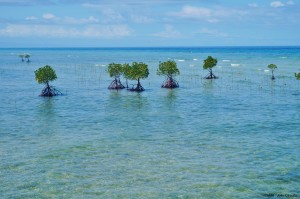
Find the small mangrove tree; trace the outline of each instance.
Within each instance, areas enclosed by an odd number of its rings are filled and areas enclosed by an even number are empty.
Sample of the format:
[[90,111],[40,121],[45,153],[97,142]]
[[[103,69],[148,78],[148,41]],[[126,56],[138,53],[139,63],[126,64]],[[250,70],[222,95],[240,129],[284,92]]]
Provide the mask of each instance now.
[[178,82],[174,79],[174,75],[175,76],[180,74],[179,68],[178,70],[177,65],[175,61],[172,61],[171,60],[164,62],[160,62],[159,64],[159,68],[157,69],[157,73],[158,75],[162,75],[166,76],[167,79],[164,81],[161,87],[164,88],[175,88],[179,87],[179,86]]
[[123,73],[123,68],[122,64],[111,63],[108,65],[107,72],[109,73],[110,77],[113,77],[114,79],[109,86],[108,89],[123,89],[125,88],[122,84],[120,80],[120,77]]
[[135,91],[140,92],[145,90],[142,86],[140,82],[140,79],[144,79],[148,77],[149,73],[148,65],[142,62],[136,63],[138,62],[133,62],[132,65],[128,65],[125,67],[124,68],[124,77],[127,79],[132,80],[136,80],[138,81],[136,86],[134,88],[134,86],[130,89],[128,90],[132,91]]
[[277,67],[275,64],[269,64],[268,67],[271,71],[272,72],[272,76],[271,79],[274,80],[275,80],[274,71],[275,69],[276,71]]
[[213,56],[208,56],[206,60],[205,58],[203,65],[203,69],[208,70],[209,70],[209,74],[204,78],[207,79],[217,79],[218,77],[214,75],[213,70],[212,72],[212,68],[216,66],[218,61],[216,61],[218,60],[212,57]]
[[25,59],[26,57],[28,64],[30,62],[29,57],[30,59],[30,54],[25,54]]
[[19,54],[18,57],[21,58],[21,61],[24,62],[24,54]]
[[295,76],[297,80],[300,80],[300,71],[299,73],[295,73]]
[[54,88],[54,87],[49,85],[49,82],[53,81],[57,79],[57,76],[55,72],[52,68],[51,66],[47,65],[43,67],[42,67],[35,71],[35,77],[36,81],[40,84],[45,84],[45,86],[40,95],[40,96],[53,97],[51,96],[61,95],[62,93]]

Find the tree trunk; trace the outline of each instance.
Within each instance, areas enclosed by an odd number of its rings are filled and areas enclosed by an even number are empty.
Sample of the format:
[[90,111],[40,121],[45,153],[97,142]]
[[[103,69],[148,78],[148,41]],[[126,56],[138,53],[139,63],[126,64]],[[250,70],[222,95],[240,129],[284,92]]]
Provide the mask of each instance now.
[[141,86],[140,82],[140,78],[138,78],[137,90],[140,90]]
[[134,87],[131,89],[129,90],[134,91],[140,92],[145,90],[144,89],[141,84],[140,82],[140,78],[137,79],[138,82],[136,87],[134,89]]
[[125,88],[122,84],[119,78],[119,77],[116,76],[109,86],[108,89],[118,89],[116,90],[121,89]]
[[170,89],[179,87],[179,86],[178,82],[174,79],[173,78],[171,74],[166,76],[168,77],[167,78],[163,83],[161,87],[164,88],[170,88]]
[[42,91],[40,95],[40,96],[49,97],[55,96],[58,95],[62,95],[62,94],[61,92],[57,90],[53,87],[50,86],[48,81],[45,83],[46,85]]
[[207,70],[209,70],[209,72],[206,76],[205,79],[215,79],[219,78],[215,76],[211,68]]
[[48,81],[47,80],[46,85],[47,89],[50,90],[50,86]]
[[114,79],[116,86],[117,90],[118,89],[118,85],[119,87],[118,82],[117,76],[116,78],[115,76],[115,81]]

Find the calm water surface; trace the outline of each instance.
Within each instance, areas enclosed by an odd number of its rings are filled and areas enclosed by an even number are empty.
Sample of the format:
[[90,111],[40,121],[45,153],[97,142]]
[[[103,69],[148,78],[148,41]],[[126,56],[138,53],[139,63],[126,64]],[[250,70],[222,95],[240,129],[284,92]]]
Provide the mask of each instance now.
[[[172,48],[50,49],[0,49],[0,198],[267,198],[265,194],[290,194],[300,198],[300,83],[295,80],[294,75],[300,68],[300,47],[242,47],[240,48]],[[121,63],[130,63],[134,61],[143,61],[149,65],[150,74],[148,79],[141,81],[146,91],[142,93],[135,93],[124,90],[116,92],[107,89],[111,79],[106,72],[107,65],[112,62]],[[47,64],[51,65],[56,71],[58,79],[52,84],[66,95],[50,98],[43,98],[38,96],[43,87],[35,82],[33,71]],[[174,59],[177,63],[181,73],[177,78],[181,88],[171,90],[159,88],[165,77],[156,76],[158,62]],[[218,65],[213,71],[220,78],[213,81],[202,79],[208,73],[202,69],[202,61],[209,55],[218,58]],[[278,68],[275,72],[276,80],[270,81],[271,73],[266,66],[271,63],[277,64]],[[31,63],[22,63],[18,57],[19,53],[31,53]],[[136,82],[130,81],[130,85]]]

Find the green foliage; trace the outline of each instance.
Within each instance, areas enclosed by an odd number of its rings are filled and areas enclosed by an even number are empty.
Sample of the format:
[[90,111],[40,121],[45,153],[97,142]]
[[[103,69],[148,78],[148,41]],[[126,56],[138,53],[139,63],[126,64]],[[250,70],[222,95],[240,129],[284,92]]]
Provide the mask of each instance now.
[[270,64],[269,63],[268,68],[273,71],[278,68],[277,67],[275,64]]
[[129,79],[129,77],[131,66],[127,63],[125,64],[123,64],[123,76],[127,79]]
[[53,81],[58,78],[57,77],[55,71],[50,67],[52,66],[47,65],[43,67],[42,67],[35,71],[35,77],[36,81],[40,84],[47,84],[50,82],[48,81]]
[[126,64],[123,65],[124,73],[124,75],[126,79],[135,80],[147,78],[149,74],[148,65],[142,62],[136,63],[138,62],[133,62],[132,65]]
[[19,54],[18,57],[21,58],[22,62],[24,62],[24,56],[26,55],[22,54]]
[[25,54],[25,58],[28,59],[30,58],[30,54]]
[[160,75],[172,76],[179,75],[180,73],[178,67],[177,69],[177,65],[175,61],[172,61],[171,60],[164,62],[160,62],[159,64],[159,68],[157,70],[157,74]]
[[299,73],[295,73],[295,76],[297,80],[300,80],[300,71]]
[[214,57],[208,56],[206,60],[205,58],[203,65],[203,69],[211,69],[215,66],[216,66],[218,61],[217,60],[217,59],[212,58]]
[[123,74],[123,68],[122,64],[111,63],[108,65],[107,72],[109,73],[110,77],[114,77],[117,78],[121,75]]

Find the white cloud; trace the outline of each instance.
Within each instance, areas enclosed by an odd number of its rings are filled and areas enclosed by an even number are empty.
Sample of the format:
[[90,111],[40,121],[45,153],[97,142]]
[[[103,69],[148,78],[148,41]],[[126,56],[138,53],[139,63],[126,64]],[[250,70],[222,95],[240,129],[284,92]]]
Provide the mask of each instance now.
[[216,23],[220,21],[217,19],[208,19],[207,21],[211,23]]
[[121,22],[125,20],[123,16],[119,13],[110,8],[105,8],[107,9],[102,9],[101,12],[106,18],[106,20],[104,21],[109,22]]
[[99,23],[100,20],[92,16],[87,17],[89,18],[82,18],[78,19],[71,17],[64,17],[61,21],[61,23],[68,24],[88,24]]
[[187,18],[200,19],[204,19],[208,18],[212,16],[212,10],[211,10],[207,8],[198,7],[188,6],[184,6],[181,11],[177,12],[170,13],[170,15],[171,15],[182,18]]
[[217,37],[228,37],[228,34],[220,32],[219,31],[205,28],[200,29],[197,33],[196,31],[196,34],[200,34],[209,35]]
[[42,17],[44,18],[42,19],[51,20],[56,18],[56,16],[50,13],[45,13],[45,15],[44,13]]
[[291,1],[287,1],[286,4],[289,5],[294,5],[295,4],[294,1],[290,0]]
[[250,7],[255,8],[259,7],[258,4],[254,3],[251,3],[247,5]]
[[132,30],[126,25],[121,25],[101,26],[91,25],[81,29],[77,28],[67,28],[63,26],[59,26],[57,25],[53,26],[49,25],[28,25],[12,24],[0,30],[0,36],[21,37],[53,37],[58,38],[58,37],[62,38],[69,37],[78,38],[82,37],[89,38],[105,38],[124,37],[132,35]]
[[96,23],[100,21],[96,18],[92,16],[91,16],[86,20],[89,22],[95,22]]
[[[76,18],[67,16],[62,18],[56,17],[55,15],[48,13],[47,13],[42,16],[42,19],[49,20],[48,25],[49,23],[58,24],[74,25],[89,24],[95,24],[100,23],[100,20],[97,18],[93,16],[89,16],[88,18]],[[25,20],[38,20],[38,18],[33,16],[28,16],[30,17],[26,17]]]
[[280,1],[274,1],[270,3],[270,6],[276,8],[286,6]]
[[136,23],[141,24],[145,24],[154,22],[155,21],[151,18],[145,16],[131,15],[131,20]]
[[88,37],[107,38],[118,37],[122,37],[129,36],[132,34],[132,30],[126,25],[112,25],[110,26],[104,26],[100,27],[94,26],[90,26],[86,29],[84,30],[83,35],[83,36]]
[[280,1],[274,1],[270,3],[270,6],[276,8],[287,6],[290,6],[295,5],[294,1],[292,0],[287,1],[286,3],[284,3]]
[[217,8],[212,9],[201,7],[188,6],[185,6],[178,12],[167,13],[170,16],[186,19],[203,20],[212,23],[218,22],[222,19],[232,16],[235,18],[238,16],[243,16],[247,14],[247,12],[241,10],[237,10],[220,7],[215,7]]
[[178,38],[182,36],[180,32],[176,31],[173,27],[174,26],[169,25],[165,25],[165,27],[164,31],[157,33],[153,34],[153,36],[165,38]]
[[89,3],[85,3],[81,6],[92,9],[95,9],[102,14],[104,18],[103,21],[107,23],[113,22],[115,23],[119,23],[125,21],[125,19],[122,14],[116,11],[109,6],[104,4],[97,4]]
[[33,16],[29,16],[24,19],[26,20],[37,20],[37,18]]
[[1,5],[8,6],[25,6],[42,5],[52,5],[55,3],[51,0],[42,0],[44,1],[38,0],[0,0],[0,7]]

